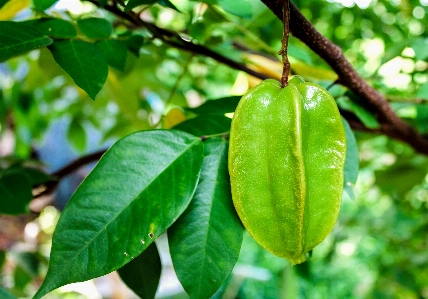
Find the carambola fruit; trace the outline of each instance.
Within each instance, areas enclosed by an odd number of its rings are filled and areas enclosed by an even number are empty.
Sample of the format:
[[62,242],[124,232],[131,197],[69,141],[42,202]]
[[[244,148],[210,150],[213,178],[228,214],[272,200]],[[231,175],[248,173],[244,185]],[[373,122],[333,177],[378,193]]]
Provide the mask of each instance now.
[[326,238],[333,228],[337,219],[340,207],[343,185],[343,173],[346,151],[346,137],[340,114],[333,98],[325,89],[316,84],[306,82],[297,76],[291,79],[287,87],[282,88],[278,81],[270,79],[264,81],[246,93],[240,101],[234,115],[230,134],[229,163],[233,202],[240,218],[250,235],[262,246],[275,255],[286,258],[293,264],[304,262],[306,254]]

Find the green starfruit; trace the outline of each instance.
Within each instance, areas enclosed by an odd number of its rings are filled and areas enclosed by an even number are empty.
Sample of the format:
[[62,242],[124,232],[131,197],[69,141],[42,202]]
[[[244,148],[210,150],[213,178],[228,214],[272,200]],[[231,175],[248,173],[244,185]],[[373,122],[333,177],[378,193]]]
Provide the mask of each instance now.
[[233,202],[240,218],[250,235],[262,246],[275,255],[286,258],[293,264],[304,262],[306,254],[326,238],[336,223],[340,207],[343,185],[343,171],[346,153],[346,137],[340,114],[333,98],[325,89],[316,84],[305,82],[303,78],[297,76],[291,79],[287,87],[282,88],[278,81],[270,79],[264,81],[246,93],[240,101],[233,118],[230,135],[229,166]]

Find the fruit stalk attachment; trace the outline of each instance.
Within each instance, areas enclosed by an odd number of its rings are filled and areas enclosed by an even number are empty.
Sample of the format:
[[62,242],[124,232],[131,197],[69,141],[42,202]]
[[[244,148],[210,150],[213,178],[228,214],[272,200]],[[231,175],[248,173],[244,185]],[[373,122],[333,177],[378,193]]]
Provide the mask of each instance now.
[[290,11],[289,4],[289,0],[284,0],[283,11],[283,23],[284,25],[282,41],[282,47],[278,54],[282,55],[283,69],[281,80],[281,83],[282,87],[286,87],[288,84],[288,78],[290,70],[290,64],[288,58],[288,46],[289,34],[290,30],[289,27]]

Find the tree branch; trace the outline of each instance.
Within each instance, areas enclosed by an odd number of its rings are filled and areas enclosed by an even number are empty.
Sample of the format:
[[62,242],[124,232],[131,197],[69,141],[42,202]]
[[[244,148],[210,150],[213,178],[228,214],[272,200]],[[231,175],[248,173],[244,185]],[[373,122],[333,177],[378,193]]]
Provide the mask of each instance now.
[[[315,29],[315,27],[309,22],[292,2],[290,2],[290,28],[293,35],[299,39],[329,64],[338,75],[340,84],[350,89],[359,97],[368,104],[375,113],[378,120],[381,125],[380,132],[390,137],[404,142],[410,145],[418,152],[428,155],[428,139],[421,135],[397,116],[385,98],[377,91],[365,82],[358,74],[349,62],[344,56],[341,49],[330,41]],[[114,6],[106,5],[103,8],[124,19],[137,26],[146,28],[157,38],[170,45],[179,49],[206,56],[235,69],[243,71],[262,80],[270,77],[266,75],[255,71],[243,64],[230,59],[203,46],[195,44],[185,39],[177,33],[169,30],[158,27],[141,19],[136,13],[131,11],[127,13]],[[268,8],[272,10],[277,17],[282,20],[282,12],[283,0],[261,0]],[[99,6],[98,0],[86,0],[98,6]],[[362,128],[358,125],[353,128]]]
[[41,186],[45,186],[45,189],[38,193],[33,196],[33,199],[49,194],[56,188],[58,184],[61,179],[75,171],[81,167],[92,162],[99,160],[106,151],[107,150],[101,150],[78,158],[65,166],[54,172],[50,175],[55,179],[53,180],[34,187],[37,190]]
[[[377,118],[381,125],[381,132],[389,137],[400,140],[410,145],[418,152],[428,155],[428,140],[419,134],[396,115],[386,99],[382,95],[363,80],[344,56],[342,50],[325,37],[319,32],[315,28],[304,16],[293,3],[290,3],[290,27],[292,34],[303,42],[313,51],[329,64],[332,69],[338,74],[340,83],[351,90],[371,107],[377,114]],[[260,0],[282,21],[282,12],[283,0]]]

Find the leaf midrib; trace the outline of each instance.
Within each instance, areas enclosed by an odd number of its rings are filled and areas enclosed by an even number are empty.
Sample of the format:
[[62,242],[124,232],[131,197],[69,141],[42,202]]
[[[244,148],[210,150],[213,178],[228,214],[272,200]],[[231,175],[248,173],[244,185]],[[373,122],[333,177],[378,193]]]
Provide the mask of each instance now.
[[[99,230],[97,234],[87,242],[86,241],[86,245],[82,247],[74,257],[74,258],[69,259],[69,262],[64,264],[67,265],[72,264],[82,253],[85,250],[89,247],[89,245],[93,243],[93,242],[111,223],[129,207],[134,200],[138,198],[138,196],[143,192],[141,192],[135,196],[133,200],[117,213],[112,219],[112,220],[107,223],[103,228],[104,229]],[[188,150],[194,146],[200,140],[198,139],[197,139],[191,143],[182,151],[176,157],[172,162],[165,166],[162,171],[149,182],[144,189],[144,190],[148,188],[156,179],[158,177],[176,161]],[[57,275],[58,277],[62,277],[64,272],[60,270],[58,271],[62,274],[61,275]],[[66,270],[66,266],[65,268],[63,263],[60,269]],[[150,244],[146,243],[148,247],[148,245]]]

